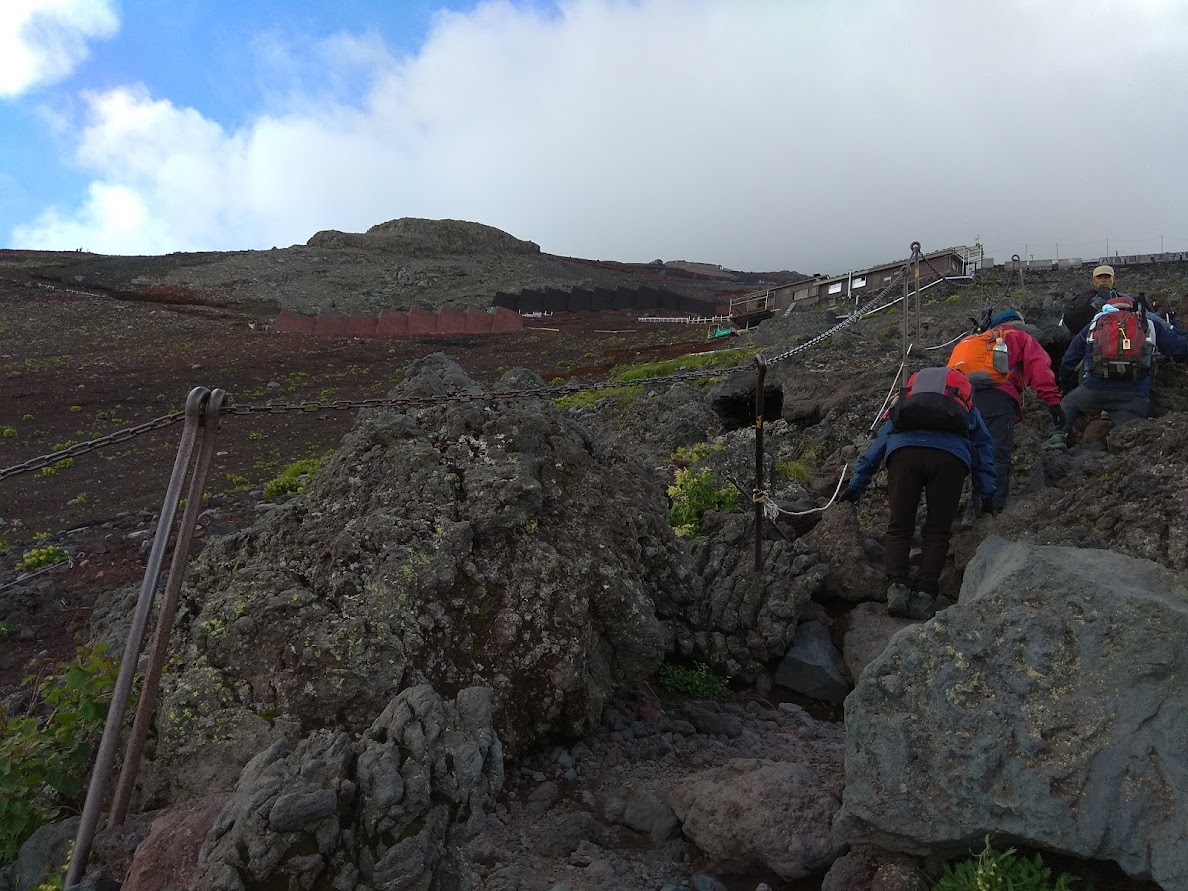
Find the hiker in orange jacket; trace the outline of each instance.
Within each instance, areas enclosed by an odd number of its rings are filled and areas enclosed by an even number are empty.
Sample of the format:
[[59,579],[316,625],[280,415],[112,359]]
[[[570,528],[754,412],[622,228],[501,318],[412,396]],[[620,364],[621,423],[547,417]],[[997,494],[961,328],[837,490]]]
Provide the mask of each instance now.
[[995,472],[997,484],[993,500],[993,510],[996,514],[1004,508],[1009,489],[1009,478],[1015,442],[1015,425],[1022,419],[1021,394],[1029,387],[1048,405],[1051,418],[1056,430],[1062,429],[1064,419],[1061,407],[1061,397],[1051,365],[1051,358],[1033,334],[1034,328],[1028,329],[1021,313],[1014,309],[1004,309],[990,318],[990,327],[1000,329],[1006,345],[1010,372],[1007,380],[1001,384],[980,386],[974,388],[974,403],[988,428],[995,445]]

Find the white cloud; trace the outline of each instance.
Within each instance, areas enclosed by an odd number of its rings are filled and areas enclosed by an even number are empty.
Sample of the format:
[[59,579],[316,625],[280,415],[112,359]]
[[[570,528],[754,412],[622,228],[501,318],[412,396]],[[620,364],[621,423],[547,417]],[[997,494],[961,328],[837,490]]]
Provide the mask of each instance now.
[[89,54],[88,41],[109,38],[119,30],[119,20],[111,0],[8,0],[0,18],[0,97],[14,97],[38,86],[56,82],[68,76]]
[[16,245],[126,252],[263,247],[302,242],[320,228],[359,230],[399,215],[470,219],[496,225],[556,253],[628,260],[698,258],[745,269],[835,270],[905,255],[912,239],[932,248],[981,237],[1000,256],[1030,245],[1035,256],[1102,252],[1105,238],[1142,237],[1182,237],[1188,250],[1188,180],[1180,172],[1188,150],[1188,126],[1179,110],[1188,73],[1188,4],[1087,0],[1073,16],[1059,2],[950,2],[946,0],[870,0],[861,4],[738,2],[731,0],[570,0],[548,15],[508,2],[489,2],[468,13],[440,13],[425,46],[409,59],[389,56],[369,37],[334,36],[317,54],[325,83],[357,83],[363,67],[365,89],[346,103],[327,96],[287,97],[272,112],[231,133],[192,110],[129,88],[90,96],[76,160],[96,176],[87,198],[74,210],[52,210],[14,233]]

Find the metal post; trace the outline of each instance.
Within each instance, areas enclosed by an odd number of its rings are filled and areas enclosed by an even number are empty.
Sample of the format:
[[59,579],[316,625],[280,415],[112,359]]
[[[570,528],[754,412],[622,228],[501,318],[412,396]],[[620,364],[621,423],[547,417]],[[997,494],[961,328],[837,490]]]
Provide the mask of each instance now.
[[908,350],[909,336],[909,284],[910,264],[903,266],[902,305],[902,334],[901,357],[903,362],[906,363]]
[[144,633],[173,519],[176,512],[185,475],[198,434],[201,416],[210,395],[208,388],[198,387],[191,391],[186,401],[184,429],[159,519],[137,605],[133,615],[121,665],[92,774],[71,859],[64,882],[66,889],[78,883],[83,875],[98,822],[104,792],[119,742],[121,727],[143,641]]
[[756,369],[755,414],[755,487],[753,499],[755,514],[755,569],[757,575],[762,569],[762,552],[764,509],[763,499],[761,495],[764,477],[764,445],[763,440],[765,375],[767,370],[767,361],[765,356],[759,354],[755,357]]
[[920,338],[921,334],[920,305],[920,271],[921,247],[920,242],[915,241],[911,243],[914,289],[915,338]]
[[159,690],[161,676],[167,655],[170,636],[188,563],[191,545],[202,503],[203,494],[214,450],[221,409],[226,396],[225,390],[216,389],[210,395],[202,420],[200,450],[189,481],[186,504],[179,526],[167,582],[145,672],[136,714],[122,768],[119,776],[107,825],[111,827],[123,825],[137,777],[140,761]]

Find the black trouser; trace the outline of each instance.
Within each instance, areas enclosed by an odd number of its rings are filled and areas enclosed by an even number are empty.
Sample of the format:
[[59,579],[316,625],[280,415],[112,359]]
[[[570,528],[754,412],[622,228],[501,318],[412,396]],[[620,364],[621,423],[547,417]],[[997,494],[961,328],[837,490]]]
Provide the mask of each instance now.
[[1008,493],[1013,451],[1015,443],[1015,430],[1017,403],[1010,395],[997,388],[984,388],[974,390],[974,404],[983,418],[995,445],[995,467],[997,486],[993,500],[995,511],[1003,510]]
[[909,556],[921,494],[926,494],[927,513],[922,532],[922,555],[915,590],[937,595],[940,575],[947,555],[952,526],[957,514],[964,479],[969,471],[964,462],[944,449],[912,446],[896,449],[888,459],[888,495],[890,515],[885,538],[885,563],[888,582],[910,584]]

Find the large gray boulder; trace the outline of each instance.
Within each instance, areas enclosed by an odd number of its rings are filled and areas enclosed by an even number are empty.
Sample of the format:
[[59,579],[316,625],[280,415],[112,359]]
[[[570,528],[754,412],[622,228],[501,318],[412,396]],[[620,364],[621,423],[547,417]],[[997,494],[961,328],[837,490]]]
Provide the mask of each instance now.
[[900,631],[880,657],[868,665],[846,703],[846,789],[835,827],[851,841],[916,853],[954,851],[990,833],[1083,858],[1115,860],[1131,876],[1153,879],[1169,889],[1188,889],[1188,772],[1184,767],[1188,753],[1188,582],[1184,575],[1145,561],[1102,550],[1031,546],[992,537],[983,544],[967,568],[959,603],[927,623]]
[[[496,728],[509,751],[521,751],[549,732],[580,735],[594,725],[616,686],[653,675],[673,634],[664,630],[656,614],[678,615],[698,598],[699,588],[686,551],[667,524],[665,493],[635,461],[540,398],[443,402],[407,413],[384,411],[362,418],[299,496],[246,530],[214,541],[193,564],[175,634],[177,656],[165,678],[158,718],[160,737],[150,800],[174,801],[231,787],[248,758],[283,733],[300,735],[321,727],[361,732],[401,688],[426,682],[445,692],[476,684],[494,689]],[[414,363],[398,396],[476,395],[481,389],[457,365],[440,355]]]
[[424,685],[401,692],[357,741],[343,732],[316,731],[291,750],[283,739],[254,758],[244,771],[235,790],[207,834],[192,887],[198,891],[243,891],[247,888],[296,887],[465,889],[471,887],[466,843],[477,834],[504,780],[502,748],[491,726],[492,702],[489,689],[462,689],[451,703]]
[[670,794],[670,803],[688,837],[708,856],[717,872],[746,873],[770,870],[786,880],[799,879],[825,869],[845,851],[845,843],[834,834],[829,825],[839,806],[837,785],[827,773],[819,773],[806,764],[754,759],[737,759],[723,766],[698,773],[675,784]]

